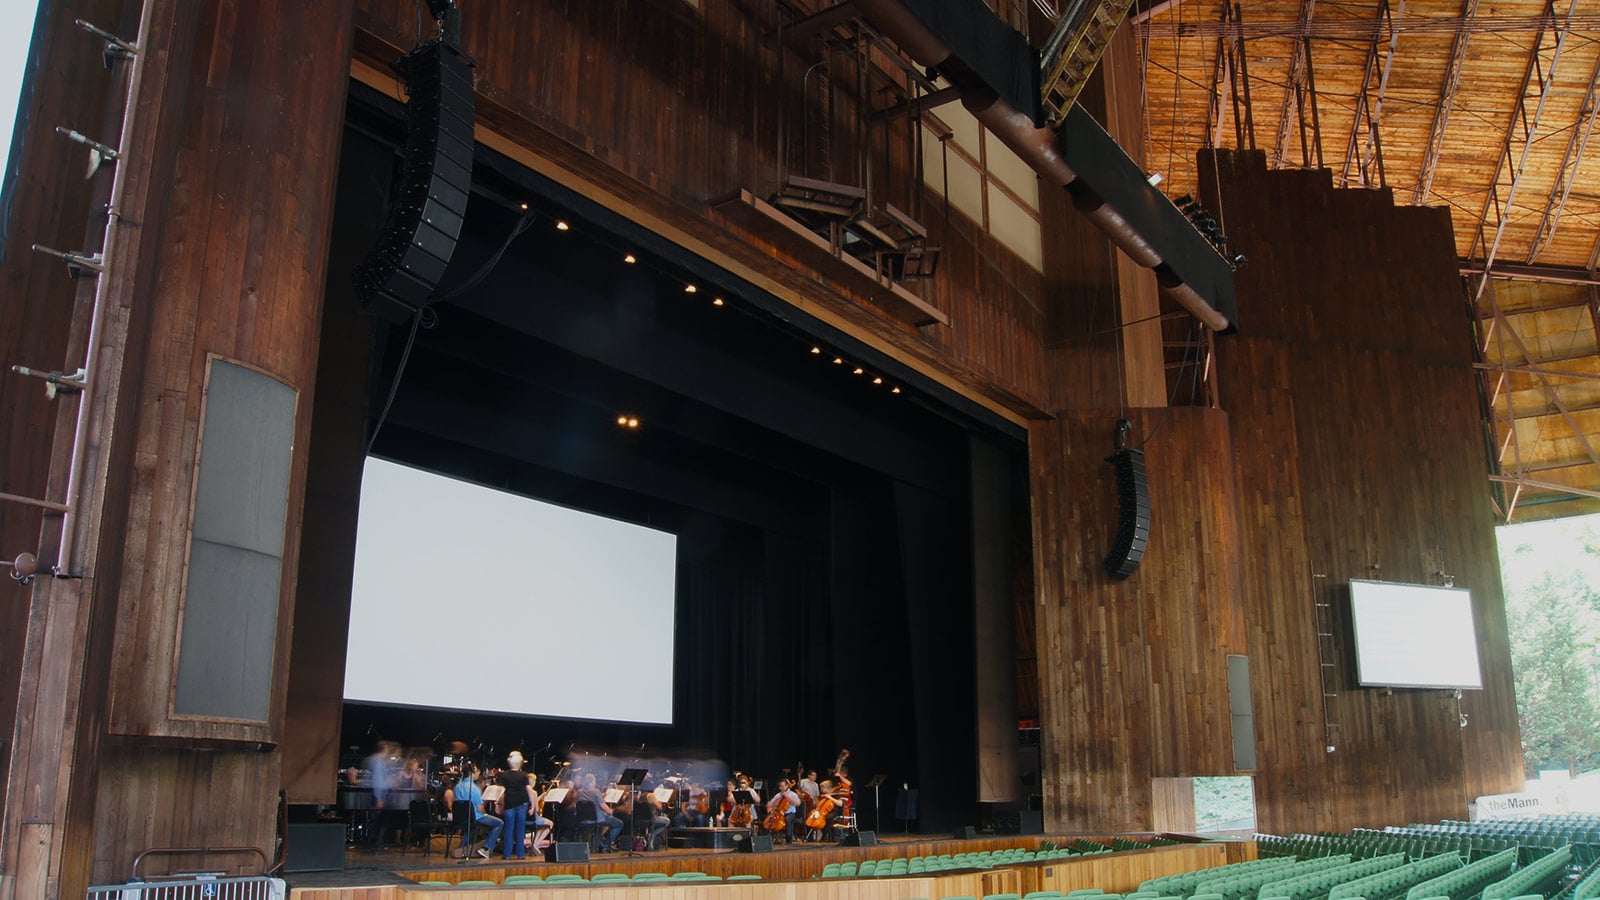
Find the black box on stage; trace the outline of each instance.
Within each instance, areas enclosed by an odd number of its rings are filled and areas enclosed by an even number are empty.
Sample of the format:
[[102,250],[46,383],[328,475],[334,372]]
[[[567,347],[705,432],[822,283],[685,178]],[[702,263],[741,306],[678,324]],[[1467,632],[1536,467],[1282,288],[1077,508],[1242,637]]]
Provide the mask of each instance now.
[[952,834],[952,838],[958,840],[975,838],[976,832],[975,827],[970,825],[964,825],[956,829]]
[[586,842],[556,842],[547,846],[545,850],[545,858],[547,862],[586,862],[590,860],[590,845]]
[[773,840],[770,834],[754,835],[745,840],[739,840],[740,836],[736,836],[736,845],[739,852],[750,853],[769,853],[773,851]]
[[875,831],[859,831],[846,834],[838,845],[842,847],[853,846],[869,847],[877,844]]
[[1020,834],[1027,835],[1038,835],[1044,833],[1044,823],[1043,812],[1038,810],[1022,810],[1020,814]]
[[290,873],[342,870],[345,864],[344,857],[346,830],[344,823],[291,823],[287,825],[285,871]]

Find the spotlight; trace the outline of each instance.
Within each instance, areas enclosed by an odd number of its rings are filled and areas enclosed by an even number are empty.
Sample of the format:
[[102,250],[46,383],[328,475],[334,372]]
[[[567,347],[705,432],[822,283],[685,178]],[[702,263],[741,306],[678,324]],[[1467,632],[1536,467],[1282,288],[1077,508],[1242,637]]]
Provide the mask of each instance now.
[[891,391],[892,394],[901,394],[901,388],[897,386],[894,386]]
[[1230,259],[1231,266],[1235,269],[1242,267],[1249,261],[1243,252],[1235,252]]
[[819,346],[812,346],[810,352],[814,355],[820,355],[822,351]]
[[529,205],[526,201],[519,204],[520,211],[526,211],[529,209]]
[[874,377],[872,384],[879,385],[883,384],[883,379],[880,377]]
[[725,305],[724,299],[720,297],[716,297],[713,301],[713,305],[720,307]]
[[841,357],[835,357],[832,362],[837,365],[844,363]]
[[570,229],[570,226],[564,221],[557,221],[555,225],[556,229],[560,231],[566,231]]
[[636,257],[630,253],[624,256],[624,263],[632,264],[636,262]]
[[639,422],[638,418],[629,417],[626,424],[629,429],[637,429]]
[[36,557],[31,553],[24,552],[18,555],[11,565],[11,576],[18,584],[26,586],[32,583],[36,576],[38,569]]
[[1153,173],[1148,176],[1147,181],[1151,186],[1159,186],[1164,179],[1162,173]]
[[617,424],[620,426],[626,426],[628,422],[628,416],[619,416],[617,419]]
[[683,290],[687,293],[696,293],[698,289],[696,285],[692,283],[688,283]]
[[861,367],[857,367],[853,369],[853,374],[858,375],[862,375],[864,371]]
[[1187,194],[1182,195],[1172,202],[1177,206],[1182,207],[1193,202],[1193,195]]

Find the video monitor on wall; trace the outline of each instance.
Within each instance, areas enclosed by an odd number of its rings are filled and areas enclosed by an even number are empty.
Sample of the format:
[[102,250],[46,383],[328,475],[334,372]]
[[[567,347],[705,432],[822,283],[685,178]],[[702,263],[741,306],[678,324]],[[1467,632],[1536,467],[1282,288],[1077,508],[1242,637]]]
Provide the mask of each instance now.
[[344,695],[346,701],[632,723],[671,724],[673,713],[676,536],[670,533],[551,504],[371,457],[365,464],[358,524]]
[[1364,686],[1459,689],[1482,689],[1482,680],[1470,591],[1462,589],[1353,579],[1350,583],[1350,605],[1355,638],[1358,682]]

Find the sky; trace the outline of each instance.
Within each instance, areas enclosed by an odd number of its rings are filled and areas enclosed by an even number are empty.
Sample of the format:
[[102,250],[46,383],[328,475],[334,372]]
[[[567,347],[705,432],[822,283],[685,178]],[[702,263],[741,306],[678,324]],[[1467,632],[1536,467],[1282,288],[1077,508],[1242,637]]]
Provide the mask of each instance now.
[[[1547,570],[1586,570],[1589,583],[1600,585],[1600,556],[1589,555],[1584,549],[1584,536],[1592,532],[1600,543],[1600,514],[1503,526],[1497,529],[1502,565],[1502,578],[1508,593],[1517,586],[1538,580],[1541,573]],[[1518,547],[1528,547],[1527,553],[1513,553]]]
[[[0,5],[12,27],[0,28],[0,136],[0,173],[7,164],[23,74],[32,34],[34,17],[38,4],[32,0],[0,0]],[[84,34],[85,40],[91,40],[90,35]]]

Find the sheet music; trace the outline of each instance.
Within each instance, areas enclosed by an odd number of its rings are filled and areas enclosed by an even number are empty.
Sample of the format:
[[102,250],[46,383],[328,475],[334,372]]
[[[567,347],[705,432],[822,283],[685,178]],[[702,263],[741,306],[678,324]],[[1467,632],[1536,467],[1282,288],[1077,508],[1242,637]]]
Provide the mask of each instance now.
[[664,785],[657,788],[653,793],[656,800],[663,804],[670,803],[674,793],[674,789]]
[[625,796],[625,792],[617,788],[608,788],[603,795],[603,801],[607,804],[614,804],[618,802]]
[[562,803],[568,795],[569,789],[561,787],[548,789],[543,798],[545,802]]

